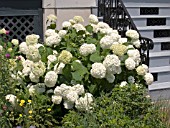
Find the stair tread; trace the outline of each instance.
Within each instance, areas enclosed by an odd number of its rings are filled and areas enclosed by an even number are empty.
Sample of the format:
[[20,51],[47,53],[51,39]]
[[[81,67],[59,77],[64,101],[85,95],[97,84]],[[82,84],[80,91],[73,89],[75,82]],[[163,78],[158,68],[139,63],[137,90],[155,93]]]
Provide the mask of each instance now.
[[135,16],[131,16],[132,19],[139,18],[170,18],[170,15],[139,15]]
[[163,66],[159,67],[150,67],[149,70],[151,73],[155,73],[164,72],[170,72],[170,66]]
[[135,4],[131,2],[126,2],[124,3],[126,7],[134,8],[137,7],[170,7],[169,4],[165,3],[144,3],[138,2],[140,3],[135,2]]
[[160,57],[163,56],[161,57],[169,56],[170,58],[170,51],[166,50],[168,51],[155,52],[149,53],[149,56],[152,57]]
[[149,86],[149,90],[151,91],[152,90],[158,90],[163,89],[170,88],[170,82],[165,82],[161,83],[154,83]]
[[168,29],[170,29],[170,26],[165,26],[159,25],[161,26],[147,26],[141,27],[137,27],[139,31],[140,30],[156,30],[154,29],[159,30],[165,29],[163,30]]
[[154,43],[165,42],[170,42],[170,38],[154,38],[152,39]]

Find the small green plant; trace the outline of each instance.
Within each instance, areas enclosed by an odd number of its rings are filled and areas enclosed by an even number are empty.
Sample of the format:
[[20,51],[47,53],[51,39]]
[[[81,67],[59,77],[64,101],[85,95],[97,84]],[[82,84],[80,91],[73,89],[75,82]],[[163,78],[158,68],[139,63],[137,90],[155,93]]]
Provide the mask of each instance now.
[[146,95],[146,89],[141,85],[129,84],[127,85],[122,87],[120,86],[116,86],[112,91],[110,94],[104,94],[97,98],[94,106],[93,110],[85,113],[77,111],[70,111],[70,113],[65,116],[63,120],[63,127],[66,128],[168,128],[163,123],[161,119],[163,115],[162,114],[159,110],[155,108],[151,101]]

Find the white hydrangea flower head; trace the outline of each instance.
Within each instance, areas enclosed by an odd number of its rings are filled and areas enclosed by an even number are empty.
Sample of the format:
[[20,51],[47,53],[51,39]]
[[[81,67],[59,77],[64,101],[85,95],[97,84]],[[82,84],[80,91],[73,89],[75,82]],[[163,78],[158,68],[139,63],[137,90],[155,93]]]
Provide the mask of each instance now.
[[106,70],[105,66],[101,63],[96,63],[92,64],[92,69],[90,71],[91,75],[96,78],[100,79],[105,78],[106,74]]
[[78,110],[83,111],[88,111],[92,109],[93,97],[93,95],[89,93],[86,93],[84,97],[80,97],[75,103],[75,106]]
[[106,36],[103,37],[100,41],[100,45],[102,49],[111,49],[109,48],[113,45],[113,41],[111,37],[106,35]]
[[12,94],[9,94],[5,96],[5,99],[9,102],[14,106],[15,106],[17,98],[16,96]]
[[133,76],[129,76],[128,79],[128,83],[135,83],[135,78]]
[[133,45],[129,45],[128,44],[127,49],[134,49],[134,46]]
[[47,37],[55,35],[55,33],[56,33],[54,29],[47,29],[45,32],[45,36]]
[[78,23],[76,25],[75,23],[72,27],[76,29],[77,32],[81,30],[85,31],[86,29],[82,24]]
[[19,40],[17,39],[12,39],[11,43],[16,46],[20,45],[19,44]]
[[67,31],[65,30],[60,30],[58,33],[60,37],[64,37],[67,33]]
[[90,24],[93,28],[93,32],[95,33],[99,32],[97,31],[99,30],[97,25],[95,24]]
[[121,38],[117,41],[121,44],[127,43],[128,39],[126,38]]
[[61,62],[65,64],[66,64],[70,63],[73,57],[72,54],[68,51],[67,50],[63,50],[58,57],[59,62]]
[[52,102],[55,104],[60,104],[62,100],[62,96],[58,95],[52,95]]
[[45,84],[43,83],[39,83],[35,85],[28,85],[27,87],[29,91],[29,94],[32,96],[36,93],[34,92],[41,93],[45,92]]
[[94,54],[92,53],[96,52],[96,46],[93,44],[89,44],[83,43],[85,44],[81,45],[79,50],[81,55],[86,56],[90,55],[88,54]]
[[22,42],[19,46],[19,51],[24,54],[27,54],[28,50],[28,46],[27,46],[26,42]]
[[140,75],[144,76],[149,70],[147,65],[143,64],[139,66],[136,68],[136,71],[139,76]]
[[51,46],[55,45],[53,46],[59,46],[60,44],[61,38],[56,32],[54,35],[47,37],[45,43],[46,45],[51,47]]
[[65,100],[63,104],[65,109],[72,109],[74,106],[74,104],[70,102]]
[[84,22],[84,20],[82,16],[74,16],[73,20],[77,22],[77,23]]
[[90,14],[89,18],[89,22],[93,24],[97,24],[99,21],[97,16],[93,14]]
[[54,94],[57,95],[61,95],[62,96],[63,91],[62,87],[58,86],[54,89]]
[[130,38],[135,40],[139,39],[139,35],[137,31],[135,30],[129,30],[127,31],[126,32],[126,36]]
[[36,62],[33,64],[31,69],[33,74],[38,77],[43,76],[46,70],[46,67],[44,62],[40,61],[38,62]]
[[32,35],[27,35],[26,37],[26,41],[27,45],[34,45],[38,43],[38,39],[40,38],[39,35],[31,34]]
[[56,22],[57,18],[55,15],[51,14],[47,16],[47,20],[51,22]]
[[106,68],[108,73],[115,74],[119,72],[116,72],[120,70],[121,69],[116,70],[117,67],[120,67],[120,58],[119,60],[118,56],[111,54],[113,55],[107,55],[104,60],[103,63],[103,64]]
[[26,60],[22,62],[23,68],[22,72],[24,76],[30,75],[29,74],[31,71],[31,69],[34,63],[33,61],[26,59],[28,60]]
[[147,85],[151,85],[153,83],[154,79],[153,75],[150,73],[146,73],[144,77],[145,82],[146,80]]
[[58,74],[62,74],[62,70],[64,69],[65,65],[65,64],[61,62],[61,63],[58,64],[58,62],[54,67],[54,71]]
[[127,82],[126,81],[122,81],[120,85],[120,87],[123,87],[127,85]]
[[31,73],[29,75],[30,80],[35,83],[38,83],[39,81],[39,76],[34,75],[31,71]]
[[127,52],[127,47],[125,45],[119,44],[113,44],[110,48],[114,54],[115,54],[121,57],[122,56]]
[[131,58],[129,58],[125,60],[125,65],[128,70],[132,70],[135,69],[136,64],[135,61]]
[[65,28],[69,28],[73,25],[68,21],[64,21],[62,24],[62,27]]
[[75,92],[79,95],[80,95],[84,94],[85,90],[83,85],[77,84],[72,87]]
[[109,83],[113,83],[115,79],[115,78],[114,74],[108,73],[106,73],[106,78]]
[[37,49],[36,46],[33,45],[29,45],[28,48],[28,50],[26,54],[26,58],[35,62],[39,61],[41,59],[41,55],[39,53],[38,47]]
[[67,95],[66,96],[66,100],[72,103],[76,103],[75,102],[79,97],[76,91],[69,91]]
[[135,49],[131,49],[127,51],[128,56],[134,60],[136,64],[137,67],[141,61],[140,54],[139,50]]
[[49,62],[55,62],[57,59],[58,58],[54,55],[48,55],[47,59],[48,59]]
[[3,49],[2,45],[1,44],[0,47],[0,53]]
[[76,21],[72,19],[69,20],[69,21],[72,25],[77,23],[76,22]]
[[103,29],[109,29],[110,27],[107,23],[101,22],[100,22],[96,25],[98,25],[98,28]]
[[4,29],[0,29],[0,34],[6,34],[7,31],[3,28]]
[[141,44],[140,40],[138,39],[136,40],[132,40],[132,44],[137,48],[140,48]]
[[[118,42],[121,37],[120,35],[115,32],[116,33],[111,33],[110,35],[112,40],[114,41],[112,42]],[[113,31],[114,31],[114,30],[113,29]]]
[[56,84],[58,77],[58,76],[54,71],[50,71],[46,73],[44,82],[47,87],[54,87]]

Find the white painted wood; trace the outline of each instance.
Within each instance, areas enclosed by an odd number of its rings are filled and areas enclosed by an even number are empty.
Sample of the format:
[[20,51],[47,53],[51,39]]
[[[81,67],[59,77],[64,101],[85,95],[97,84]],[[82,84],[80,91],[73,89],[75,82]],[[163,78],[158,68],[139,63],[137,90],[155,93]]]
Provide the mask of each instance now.
[[169,66],[170,64],[170,55],[165,57],[160,56],[162,57],[158,56],[160,57],[150,57],[150,65],[148,66],[152,67],[156,67],[165,66]]
[[149,90],[156,90],[169,88],[170,90],[170,82],[164,82],[162,83],[153,83],[153,84],[149,86]]
[[[137,7],[163,7],[161,8],[166,7],[164,8],[170,7],[170,3],[166,4],[168,3],[163,3],[149,2],[149,3],[142,1],[144,2],[141,2],[137,1],[139,2],[135,1],[135,3],[133,2],[124,2],[125,6],[128,7],[134,8]],[[150,1],[151,1],[152,0],[150,0]],[[169,0],[169,2],[170,2],[170,1]]]
[[151,58],[158,57],[169,57],[170,59],[170,51],[168,49],[167,51],[155,52],[149,54],[149,55]]
[[142,27],[138,27],[136,28],[140,31],[141,30],[146,30],[144,31],[151,30],[156,30],[154,29],[159,30],[161,30],[170,29],[170,26],[146,26]]
[[152,39],[154,43],[166,42],[170,42],[170,37],[165,37],[163,38],[154,38]]
[[[170,66],[164,66],[160,67],[150,67],[149,70],[151,73],[155,73],[164,72],[170,72]],[[169,78],[170,80],[170,76],[169,74]]]

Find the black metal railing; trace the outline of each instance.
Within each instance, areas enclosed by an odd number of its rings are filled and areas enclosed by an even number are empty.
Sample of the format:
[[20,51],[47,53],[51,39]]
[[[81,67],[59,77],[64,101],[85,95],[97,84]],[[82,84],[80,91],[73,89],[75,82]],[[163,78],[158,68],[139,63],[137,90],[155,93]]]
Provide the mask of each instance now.
[[139,31],[138,30],[131,17],[124,4],[122,0],[98,0],[98,15],[99,17],[103,17],[103,21],[109,24],[113,29],[117,29],[121,36],[124,37],[127,30],[131,29],[136,30],[139,34],[140,38],[139,38],[141,42],[141,48],[139,49],[140,51],[142,63],[148,65],[149,67],[149,50],[153,49],[153,41],[151,39],[144,37],[141,36]]

